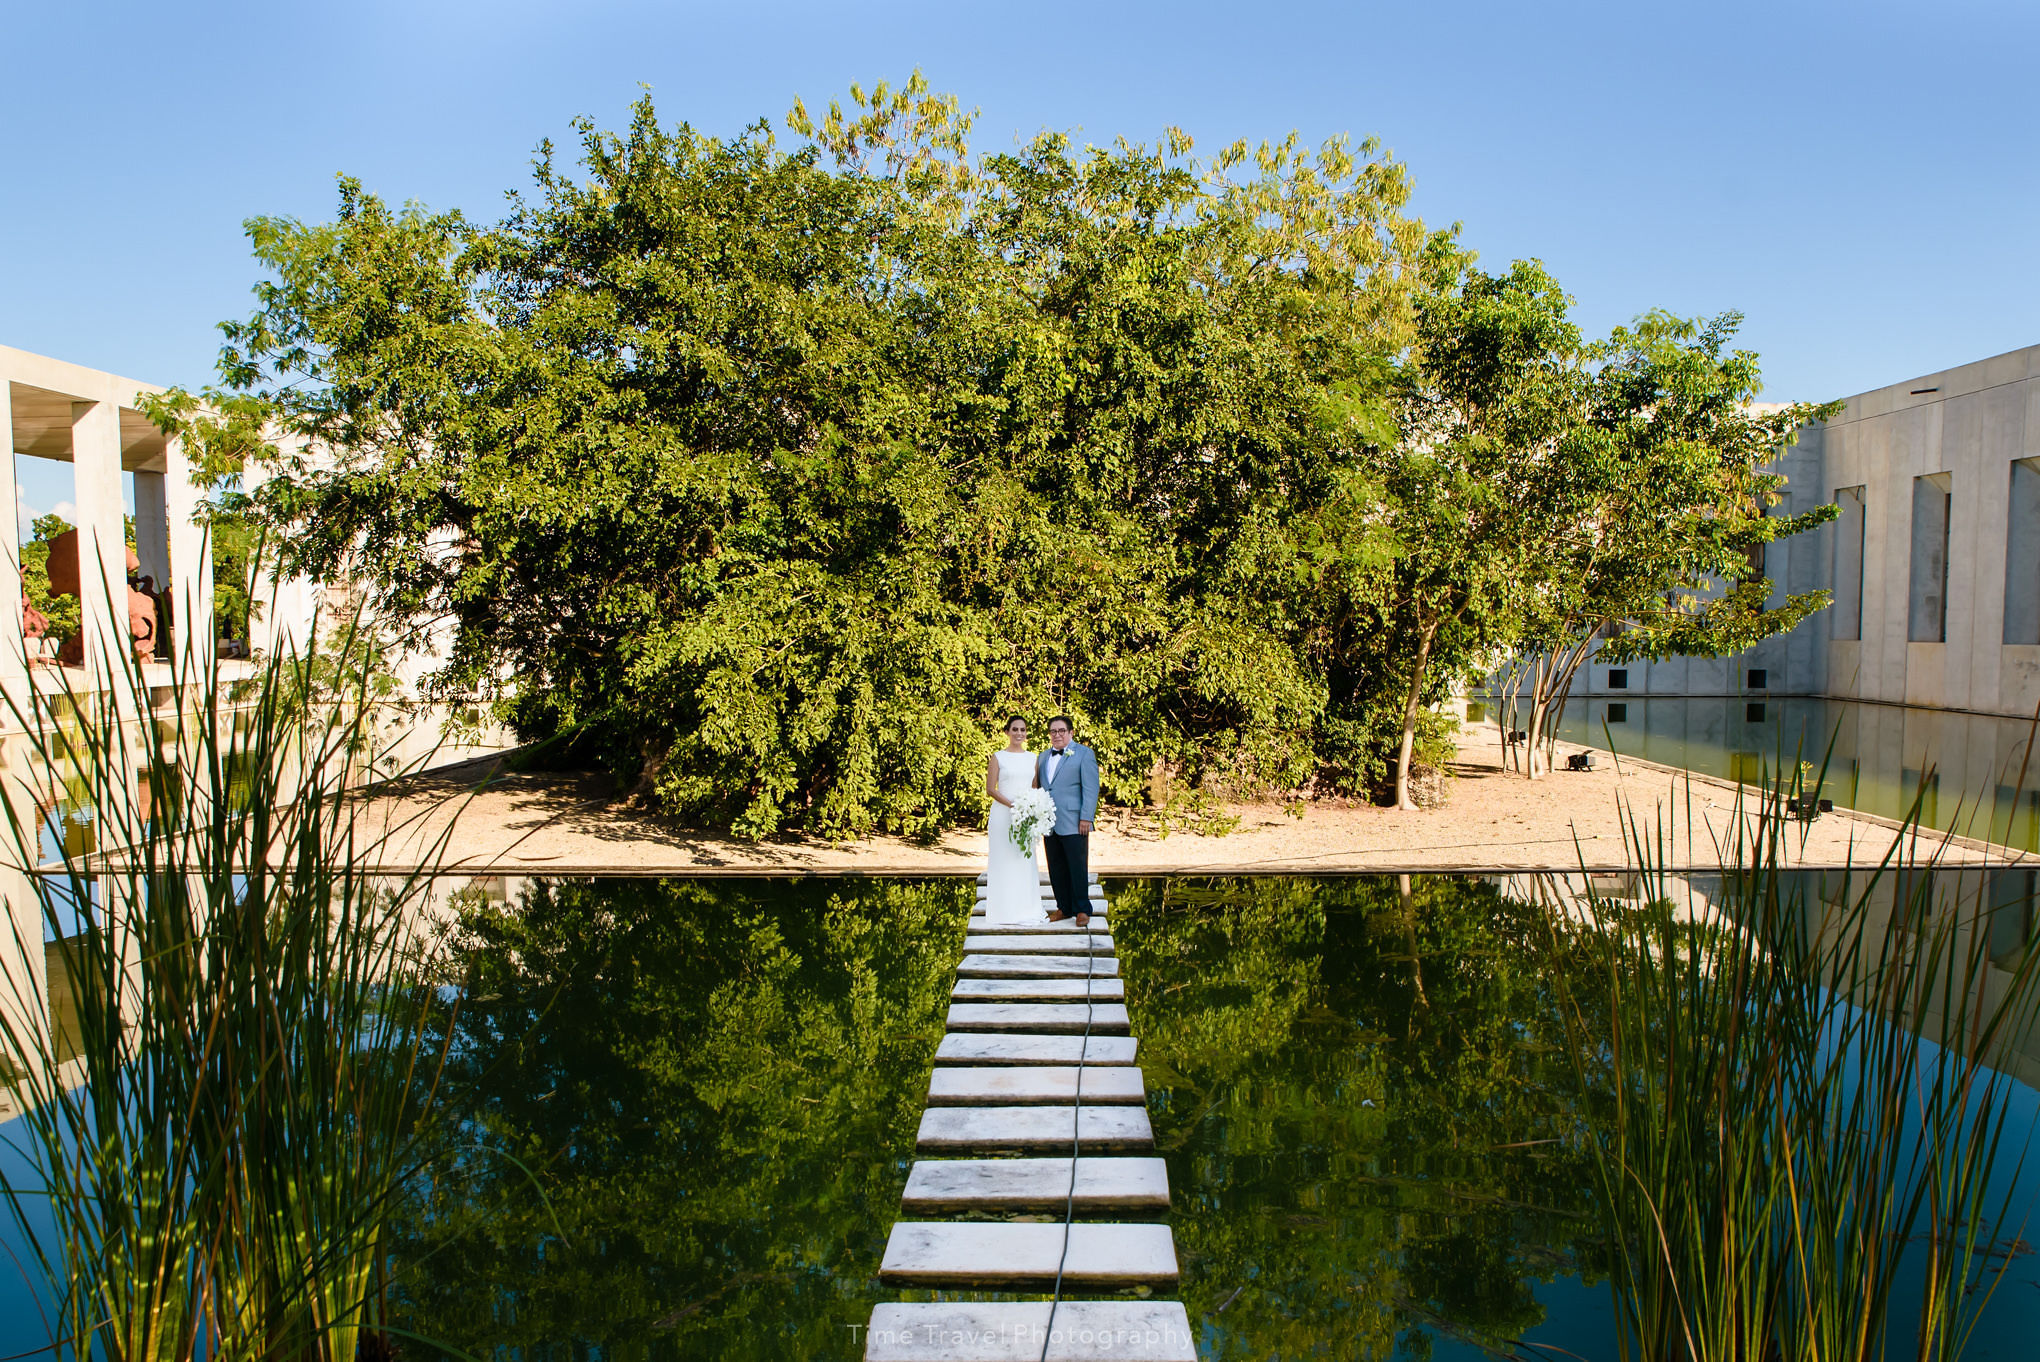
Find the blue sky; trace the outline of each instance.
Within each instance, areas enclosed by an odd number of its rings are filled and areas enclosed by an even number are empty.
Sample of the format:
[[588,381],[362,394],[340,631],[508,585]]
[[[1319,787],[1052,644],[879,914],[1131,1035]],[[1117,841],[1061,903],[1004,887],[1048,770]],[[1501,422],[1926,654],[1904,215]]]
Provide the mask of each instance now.
[[2040,175],[2031,89],[2040,46],[2040,3],[1767,3],[1319,4],[735,5],[576,3],[129,4],[72,0],[11,9],[0,55],[0,118],[9,150],[0,182],[0,342],[156,382],[210,380],[218,319],[246,312],[256,278],[240,225],[250,215],[330,216],[336,172],[355,174],[383,196],[494,216],[506,189],[527,184],[532,148],[582,113],[614,128],[644,83],[667,118],[726,133],[762,115],[778,121],[797,94],[818,105],[855,80],[898,79],[916,67],[981,111],[978,145],[997,148],[1047,126],[1101,142],[1182,125],[1209,151],[1237,137],[1376,135],[1414,171],[1417,210],[1432,223],[1457,222],[1490,267],[1539,256],[1577,298],[1580,321],[1597,332],[1655,305],[1691,314],[1741,309],[1774,399],[1837,397],[2040,341]]

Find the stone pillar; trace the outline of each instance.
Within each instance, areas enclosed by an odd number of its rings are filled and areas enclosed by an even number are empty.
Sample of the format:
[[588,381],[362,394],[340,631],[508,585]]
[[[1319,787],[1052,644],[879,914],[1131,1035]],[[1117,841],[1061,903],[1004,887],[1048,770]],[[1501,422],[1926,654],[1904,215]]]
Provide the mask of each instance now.
[[[198,500],[181,440],[173,436],[167,443],[162,491],[167,535],[167,577],[157,578],[172,585],[174,662],[183,677],[210,676],[216,642],[210,536],[209,528],[195,522]],[[142,495],[138,484],[138,507]]]
[[15,714],[29,714],[28,672],[22,614],[18,606],[22,593],[20,577],[19,506],[16,492],[15,447],[12,425],[12,386],[7,374],[0,370],[0,490],[0,543],[0,694],[6,698],[0,705],[0,728],[16,728]]
[[170,581],[170,558],[165,478],[163,473],[138,470],[134,474],[134,520],[135,550],[139,561],[138,574],[151,577],[159,590]]
[[80,593],[87,687],[115,691],[116,702],[129,709],[134,702],[131,688],[121,683],[130,671],[121,659],[129,650],[126,610],[126,551],[118,406],[109,400],[73,404],[72,447],[75,499],[79,514]]
[[[0,688],[8,702],[0,705],[1,726],[11,734],[19,727],[14,717],[32,715],[20,602],[18,503],[16,493],[10,375],[0,370],[0,484],[4,484],[0,508],[0,617]],[[0,1005],[20,1035],[36,1034],[49,1023],[46,959],[42,947],[44,931],[40,902],[25,867],[0,864],[0,902],[4,902],[7,920],[0,943]],[[16,805],[15,814],[23,828],[39,828],[41,819],[31,791],[18,776],[0,776],[0,798]],[[12,768],[25,754],[26,737],[11,736],[0,739],[13,748],[0,768]],[[20,1113],[0,1097],[0,1117],[10,1118]]]

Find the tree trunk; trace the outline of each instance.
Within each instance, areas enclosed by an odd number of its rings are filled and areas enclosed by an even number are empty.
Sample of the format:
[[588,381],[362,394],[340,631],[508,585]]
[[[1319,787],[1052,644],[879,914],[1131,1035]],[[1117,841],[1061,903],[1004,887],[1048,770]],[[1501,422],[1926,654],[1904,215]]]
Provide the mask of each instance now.
[[1428,1010],[1428,999],[1423,976],[1421,956],[1415,926],[1415,913],[1412,876],[1400,873],[1397,878],[1398,893],[1410,966],[1415,1005],[1412,1009],[1408,1021],[1407,1038],[1413,1039],[1418,1012]]
[[1409,780],[1416,720],[1420,707],[1421,692],[1433,639],[1440,624],[1434,622],[1420,628],[1419,643],[1405,705],[1396,770],[1396,807],[1400,810],[1415,810],[1416,806],[1411,796]]
[[1534,671],[1524,747],[1524,769],[1527,779],[1538,779],[1541,727],[1545,694],[1551,667],[1549,658],[1540,654]]
[[1569,702],[1571,686],[1599,634],[1598,626],[1562,655],[1554,655],[1550,685],[1540,705],[1539,727],[1544,739],[1544,768],[1550,770],[1555,760],[1555,746],[1563,715]]

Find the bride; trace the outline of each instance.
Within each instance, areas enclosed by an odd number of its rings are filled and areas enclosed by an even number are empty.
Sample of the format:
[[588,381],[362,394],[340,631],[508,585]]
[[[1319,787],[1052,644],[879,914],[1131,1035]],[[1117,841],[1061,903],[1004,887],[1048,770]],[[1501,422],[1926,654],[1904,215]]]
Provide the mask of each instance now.
[[1009,833],[1013,800],[1035,783],[1035,756],[1026,749],[1027,727],[1025,719],[1014,715],[1005,726],[1007,746],[990,757],[986,777],[987,793],[993,801],[988,822],[988,864],[984,924],[1034,922],[1044,920],[1038,873],[1034,858],[1017,847]]

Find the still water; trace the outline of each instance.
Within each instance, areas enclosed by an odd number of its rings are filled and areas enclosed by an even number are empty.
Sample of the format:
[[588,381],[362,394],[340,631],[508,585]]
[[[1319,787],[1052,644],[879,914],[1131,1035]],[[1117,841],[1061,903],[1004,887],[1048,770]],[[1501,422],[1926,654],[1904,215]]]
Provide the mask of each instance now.
[[[452,895],[466,999],[454,1025],[446,1095],[463,1120],[395,1225],[393,1307],[404,1332],[400,1356],[511,1359],[852,1359],[879,1288],[874,1278],[905,1180],[973,891],[967,880],[624,880],[476,881]],[[1539,916],[1491,880],[1446,877],[1147,880],[1113,883],[1115,930],[1158,1143],[1170,1173],[1182,1292],[1204,1359],[1612,1357],[1612,1332],[1586,1169],[1566,1138],[1576,1128],[1552,985],[1538,967]],[[2020,1263],[1970,1357],[2021,1358],[2040,1319],[2039,1273]],[[43,1344],[19,1281],[0,1284],[0,1355]]]
[[1614,699],[1598,696],[1571,701],[1559,728],[1562,739],[1722,778],[1757,784],[1802,761],[1810,764],[1807,789],[1824,766],[1821,793],[1841,806],[1893,819],[1905,817],[1917,798],[1922,823],[2040,851],[2040,760],[2027,761],[2033,721],[1821,699]]

